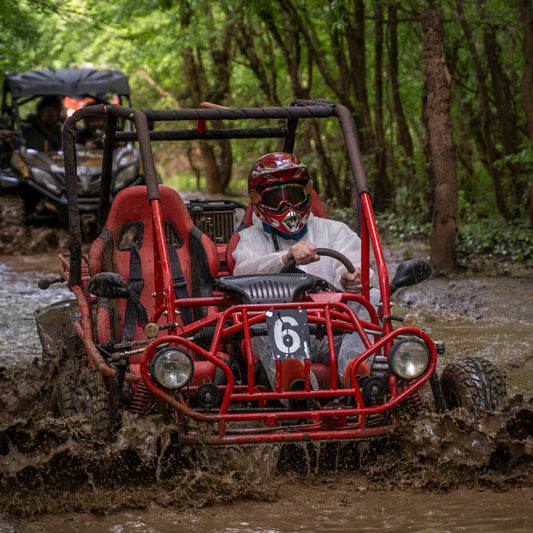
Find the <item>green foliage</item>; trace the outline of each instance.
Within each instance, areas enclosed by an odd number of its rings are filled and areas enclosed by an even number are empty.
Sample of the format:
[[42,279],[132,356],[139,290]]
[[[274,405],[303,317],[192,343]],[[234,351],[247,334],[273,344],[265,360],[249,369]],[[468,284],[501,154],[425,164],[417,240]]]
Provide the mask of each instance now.
[[35,2],[12,0],[3,0],[0,4],[0,18],[1,22],[0,41],[0,66],[1,72],[12,70],[25,70],[31,68],[43,56],[38,36],[41,28],[43,12],[48,12],[50,8],[50,1]]
[[394,241],[403,241],[411,239],[426,240],[430,239],[432,227],[428,222],[424,222],[420,215],[412,214],[404,217],[393,212],[388,212],[378,215],[376,218],[377,227],[382,239]]
[[[473,217],[458,228],[456,251],[458,260],[462,266],[469,269],[506,274],[517,270],[517,265],[523,265],[522,271],[525,272],[533,266],[533,232],[526,222],[507,223],[500,217],[496,215],[488,218],[478,219]],[[431,224],[424,222],[422,217],[414,215],[406,216],[401,216],[393,212],[386,212],[376,216],[376,222],[382,245],[386,246],[390,243],[423,242],[429,245],[432,230]],[[355,229],[354,214],[352,208],[339,208],[330,201],[326,201],[325,206],[329,217],[343,222]]]
[[[345,75],[358,59],[351,54],[350,43],[360,21],[354,15],[355,2],[344,0],[151,0],[124,0],[84,2],[80,0],[4,0],[0,5],[0,67],[4,70],[24,70],[41,67],[92,66],[96,68],[120,68],[130,77],[133,107],[144,108],[197,106],[203,99],[234,107],[288,105],[295,98],[317,98],[339,101],[351,107],[359,118],[360,96],[354,92],[355,77]],[[503,191],[514,196],[507,200],[523,218],[533,165],[533,153],[520,100],[520,85],[524,62],[519,3],[494,0],[471,2],[462,1],[489,94],[489,129],[484,133],[479,83],[455,1],[433,3],[443,12],[445,23],[446,59],[452,88],[452,120],[458,155],[460,254],[485,242],[484,220],[493,220],[497,213],[491,169],[502,171]],[[423,112],[425,84],[420,13],[428,4],[419,0],[380,3],[364,1],[366,72],[356,73],[364,78],[371,120],[375,120],[375,64],[376,8],[382,6],[385,19],[383,70],[384,151],[387,158],[387,175],[392,191],[386,208],[391,212],[380,214],[377,221],[386,238],[429,237],[429,215],[431,191]],[[160,172],[186,190],[206,186],[196,143],[190,148],[176,145],[174,152],[161,158]],[[233,166],[228,190],[244,192],[248,173],[257,155],[281,148],[278,141],[253,140],[246,143],[232,142]],[[388,55],[390,51],[390,6],[398,6],[398,89],[413,147],[408,155],[400,144],[400,130],[394,114],[394,97]],[[344,195],[350,184],[343,144],[334,119],[318,132]],[[312,134],[300,126],[296,152],[309,166],[316,183],[324,184]],[[508,116],[498,116],[495,94],[498,81],[511,101]],[[501,71],[495,75],[486,56],[486,38],[493,35]],[[352,209],[335,207],[341,200],[331,198],[328,206],[333,216],[353,225]],[[362,154],[371,186],[378,171],[374,152]],[[195,174],[178,168],[173,159],[186,160],[190,156],[201,173],[198,181]],[[492,165],[486,160],[484,134],[495,140],[495,152]],[[511,121],[514,137],[510,147],[501,140],[504,121]],[[520,241],[508,234],[506,238],[518,248]]]
[[533,233],[528,225],[524,222],[507,223],[503,219],[496,217],[495,218],[480,220],[474,223],[467,224],[459,228],[457,242],[457,253],[460,258],[465,259],[477,255],[488,255],[507,259],[513,261],[533,260]]
[[[504,221],[498,214],[488,218],[479,218],[475,217],[459,226],[457,236],[456,251],[460,260],[464,262],[477,256],[486,256],[514,261],[533,260],[533,233],[528,223],[524,221],[519,221],[511,223]],[[432,230],[431,224],[424,222],[420,216],[413,215],[405,217],[399,216],[392,211],[376,216],[376,223],[382,240],[401,241],[413,239],[429,242]]]
[[533,150],[530,144],[529,146],[524,146],[521,150],[503,157],[499,160],[495,162],[495,166],[499,167],[503,167],[509,163],[516,165],[522,165],[526,168],[533,169]]
[[322,202],[326,210],[328,217],[332,219],[337,220],[344,223],[350,227],[355,230],[356,226],[356,223],[354,211],[352,207],[342,207],[338,205],[335,201],[330,199],[327,199]]
[[166,175],[162,178],[163,184],[172,188],[173,188],[181,193],[194,192],[198,191],[198,182],[196,177],[192,171],[188,171],[184,172],[173,173],[172,175]]

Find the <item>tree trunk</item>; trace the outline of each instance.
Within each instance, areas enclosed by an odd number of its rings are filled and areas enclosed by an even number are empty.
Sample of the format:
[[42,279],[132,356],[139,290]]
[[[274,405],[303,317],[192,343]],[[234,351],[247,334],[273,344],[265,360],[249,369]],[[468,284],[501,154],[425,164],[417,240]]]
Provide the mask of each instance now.
[[[348,51],[350,63],[350,76],[353,87],[353,96],[355,104],[355,113],[358,124],[358,131],[360,148],[363,154],[372,154],[375,150],[375,145],[370,108],[368,101],[368,95],[366,85],[367,82],[366,55],[365,22],[365,5],[363,0],[353,0],[354,10],[352,16],[352,22],[346,25],[346,38],[348,45]],[[349,17],[345,20],[350,21]]]
[[[494,29],[490,25],[485,25],[483,35],[488,64],[491,75],[493,96],[499,125],[498,130],[504,156],[511,156],[520,142],[516,137],[517,131],[516,125],[518,121],[514,112],[514,107],[509,89],[511,83],[502,68],[498,52]],[[519,207],[522,195],[520,179],[520,170],[511,161],[506,161],[503,165],[503,175],[505,179],[504,191],[507,202],[510,219],[517,219],[520,215]]]
[[240,31],[235,33],[235,38],[240,52],[247,61],[246,65],[252,71],[260,85],[261,90],[265,96],[267,105],[276,107],[282,105],[277,94],[277,80],[273,66],[275,62],[274,55],[270,42],[260,41],[256,40],[262,36],[257,34],[256,30],[249,20],[242,20]]
[[[304,76],[303,60],[305,56],[302,52],[305,43],[312,50],[317,41],[313,36],[313,28],[302,20],[305,15],[305,10],[297,10],[295,5],[289,0],[279,0],[279,9],[273,10],[269,7],[258,5],[258,14],[267,29],[269,46],[265,55],[266,46],[258,46],[254,32],[245,33],[246,39],[246,48],[242,43],[241,50],[250,63],[251,67],[267,90],[275,86],[275,54],[273,43],[281,53],[287,71],[293,98],[302,99],[309,99],[313,78],[314,56],[322,54],[307,50],[307,71]],[[324,148],[320,132],[319,126],[315,121],[311,121],[309,131],[301,134],[299,138],[299,151],[296,155],[301,158],[314,149],[318,163],[319,171],[317,175],[323,182],[325,188],[342,206],[346,202],[339,185],[339,179]],[[314,189],[318,190],[320,184],[316,178]],[[264,65],[265,57],[267,61],[271,58],[270,65]],[[273,77],[274,82],[269,82],[269,73]],[[259,55],[255,54],[254,49],[262,51]],[[272,103],[276,105],[281,105],[277,101]],[[255,43],[254,47],[250,46]]]
[[[522,20],[524,37],[524,64],[521,82],[521,102],[525,113],[530,141],[533,145],[533,5],[531,0],[520,0],[520,8],[522,16]],[[532,177],[529,196],[528,211],[528,218],[531,226],[533,229],[533,177]]]
[[[209,194],[219,194],[223,192],[219,182],[215,154],[213,148],[207,141],[199,141],[199,148],[205,165],[206,181],[207,190]],[[205,86],[198,82],[198,76],[201,69],[193,57],[195,57],[191,50],[183,53],[185,63],[189,66],[184,69],[184,75],[187,80],[189,89],[191,95],[191,99],[199,105],[203,99],[200,87]]]
[[433,231],[431,240],[430,261],[434,275],[442,274],[456,270],[455,249],[458,210],[457,165],[456,148],[452,133],[450,110],[450,82],[444,56],[444,28],[442,13],[432,8],[426,8],[422,15],[424,61],[427,84],[427,108],[431,155],[431,162],[435,178],[435,188],[432,219]]
[[[422,122],[424,126],[425,137],[424,152],[425,160],[429,162],[431,161],[431,146],[428,113],[428,100],[427,79],[424,83],[422,95]],[[429,190],[427,198],[427,205],[426,218],[427,222],[431,222],[433,218],[433,212],[435,196],[435,178],[433,166],[430,164],[426,165],[426,169],[429,185]]]
[[[230,91],[230,73],[229,64],[232,53],[232,32],[231,28],[225,28],[225,37],[219,45],[217,40],[213,38],[210,46],[211,55],[213,62],[213,76],[217,81],[207,96],[207,100],[218,105],[222,105],[226,97]],[[216,184],[215,191],[208,189],[208,193],[215,194],[224,192],[232,176],[233,156],[231,144],[229,140],[217,140],[215,143],[216,147],[215,156],[215,166]],[[224,124],[219,121],[213,121],[212,127],[217,128],[223,128]]]
[[[340,188],[339,183],[338,176],[335,171],[326,150],[323,145],[319,125],[317,120],[310,120],[310,131],[319,165],[320,172],[320,176],[324,184],[324,188],[327,192],[329,196],[333,197],[339,205],[346,205],[347,201]],[[318,189],[316,185],[314,189]]]
[[[186,47],[182,54],[185,66],[183,72],[189,92],[189,98],[194,106],[198,106],[207,96],[205,89],[208,85],[202,60],[202,51],[196,47]],[[222,193],[222,189],[219,178],[215,154],[213,148],[208,142],[200,141],[199,148],[205,165],[206,179],[206,185],[208,193],[215,195]],[[188,28],[191,22],[192,12],[192,8],[190,4],[184,4],[180,22],[183,28]]]

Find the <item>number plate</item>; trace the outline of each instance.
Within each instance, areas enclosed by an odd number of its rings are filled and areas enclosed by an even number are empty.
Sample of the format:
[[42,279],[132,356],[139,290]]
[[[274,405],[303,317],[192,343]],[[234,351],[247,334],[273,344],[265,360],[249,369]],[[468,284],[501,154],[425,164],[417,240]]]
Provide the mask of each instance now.
[[307,359],[311,357],[309,346],[310,342],[309,328],[306,310],[288,309],[266,312],[266,321],[271,354],[273,360],[297,359]]

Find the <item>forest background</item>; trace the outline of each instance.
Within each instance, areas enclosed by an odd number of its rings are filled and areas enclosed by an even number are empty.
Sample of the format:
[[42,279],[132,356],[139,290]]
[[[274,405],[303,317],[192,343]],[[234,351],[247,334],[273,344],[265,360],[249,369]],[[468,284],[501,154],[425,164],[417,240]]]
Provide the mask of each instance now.
[[[499,256],[533,265],[533,9],[532,0],[332,0],[123,0],[83,2],[79,0],[3,0],[0,6],[0,71],[22,71],[38,68],[89,67],[119,69],[129,76],[134,108],[197,107],[203,100],[230,107],[285,106],[296,98],[333,100],[353,111],[379,226],[389,236],[427,238],[431,245],[431,262],[435,273],[453,272],[459,266],[474,266],[474,256]],[[181,188],[202,189],[211,194],[245,194],[247,173],[256,158],[270,149],[260,139],[244,146],[222,142],[211,148],[200,143],[187,149],[174,145],[171,151],[156,147],[161,176]],[[346,208],[353,203],[348,170],[338,133],[313,125],[305,131],[297,155],[309,165],[317,189],[338,218],[349,220]]]

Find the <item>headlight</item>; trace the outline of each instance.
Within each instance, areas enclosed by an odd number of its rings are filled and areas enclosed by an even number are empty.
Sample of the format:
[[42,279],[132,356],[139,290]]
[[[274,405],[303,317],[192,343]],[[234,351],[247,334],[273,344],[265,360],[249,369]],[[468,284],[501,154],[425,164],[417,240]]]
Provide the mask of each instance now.
[[77,168],[78,184],[78,194],[81,196],[98,195],[100,188],[100,182],[101,172],[99,168],[81,166]]
[[32,175],[36,182],[50,191],[55,194],[60,194],[61,190],[54,176],[40,168],[36,167],[32,167]]
[[127,147],[123,147],[118,150],[114,159],[114,168],[116,173],[113,185],[113,193],[115,194],[132,183],[136,179],[139,174],[139,159],[140,161],[139,150]]
[[46,162],[43,163],[42,153],[37,151],[33,149],[27,149],[24,151],[21,150],[21,154],[19,157],[29,166],[41,166],[46,165]]
[[397,377],[408,380],[419,378],[427,369],[430,361],[430,355],[429,350],[425,343],[419,339],[402,339],[395,344],[391,349],[388,358],[389,366],[391,370]]
[[172,347],[168,347],[160,350],[156,353],[151,363],[150,368],[152,376],[160,386],[166,389],[178,389],[186,386],[193,377],[194,369],[194,365],[190,356],[184,351],[180,349]]
[[116,194],[121,190],[125,188],[133,182],[137,178],[138,174],[138,165],[135,163],[127,167],[122,169],[117,172],[113,185],[113,193]]

